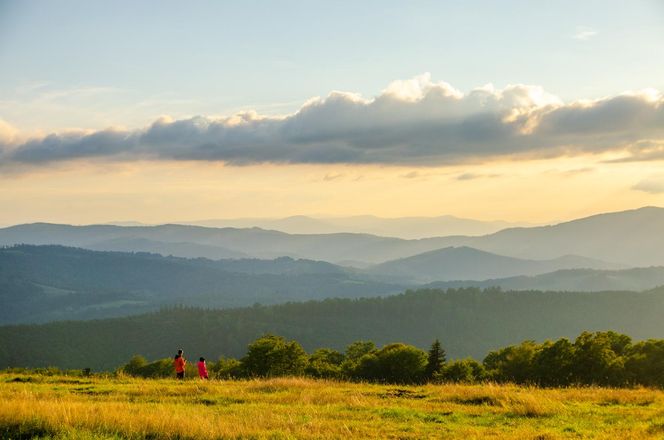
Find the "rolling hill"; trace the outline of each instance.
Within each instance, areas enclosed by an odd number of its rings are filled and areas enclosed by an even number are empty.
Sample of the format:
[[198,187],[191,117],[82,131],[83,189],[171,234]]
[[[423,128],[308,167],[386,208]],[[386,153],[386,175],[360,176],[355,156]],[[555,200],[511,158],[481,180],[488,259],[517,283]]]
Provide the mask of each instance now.
[[601,291],[641,291],[651,289],[660,286],[664,286],[664,267],[649,267],[618,270],[569,269],[533,276],[519,276],[479,281],[470,280],[434,282],[425,287],[445,289],[449,288],[472,287],[486,288],[491,287],[499,287],[506,290],[532,290],[555,291],[582,291],[586,292]]
[[275,260],[227,260],[187,259],[140,253],[101,252],[58,246],[21,246],[0,249],[0,298],[3,306],[0,310],[0,323],[40,322],[70,319],[86,319],[134,314],[158,309],[163,306],[178,304],[206,307],[233,307],[250,305],[256,303],[268,304],[333,297],[362,297],[400,293],[405,288],[401,284],[382,282],[329,263],[283,257]]
[[564,256],[549,260],[529,260],[503,256],[467,247],[451,247],[415,255],[411,257],[386,262],[375,266],[368,270],[369,273],[417,283],[427,283],[435,281],[456,280],[481,280],[491,278],[499,278],[520,275],[532,275],[550,272],[565,268],[584,268],[615,269],[618,265],[576,256]]

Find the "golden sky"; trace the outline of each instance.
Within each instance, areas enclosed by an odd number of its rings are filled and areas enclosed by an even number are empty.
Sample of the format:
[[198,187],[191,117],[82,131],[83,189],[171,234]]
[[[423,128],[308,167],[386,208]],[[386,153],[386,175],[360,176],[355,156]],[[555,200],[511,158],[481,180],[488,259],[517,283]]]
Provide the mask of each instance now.
[[[453,215],[484,220],[501,220],[542,223],[571,219],[602,212],[635,208],[647,205],[664,205],[664,181],[661,162],[604,163],[596,156],[541,160],[504,160],[472,165],[441,167],[415,167],[360,165],[272,165],[228,166],[218,163],[187,161],[145,161],[126,163],[108,163],[70,162],[24,172],[0,175],[0,223],[5,225],[39,221],[79,224],[132,220],[149,223],[158,223],[219,218],[254,217],[283,217],[292,215],[335,216],[370,214],[386,217]],[[633,189],[643,183],[649,184],[648,191]]]

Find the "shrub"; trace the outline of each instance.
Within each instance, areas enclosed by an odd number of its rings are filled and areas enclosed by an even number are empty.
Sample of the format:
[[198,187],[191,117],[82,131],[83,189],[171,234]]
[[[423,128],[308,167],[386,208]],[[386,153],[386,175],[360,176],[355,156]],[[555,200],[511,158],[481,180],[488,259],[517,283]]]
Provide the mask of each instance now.
[[247,376],[254,377],[267,377],[293,375],[303,375],[307,361],[307,357],[306,353],[298,343],[294,341],[287,341],[282,337],[268,334],[258,339],[249,345],[247,355],[241,360],[242,368]]

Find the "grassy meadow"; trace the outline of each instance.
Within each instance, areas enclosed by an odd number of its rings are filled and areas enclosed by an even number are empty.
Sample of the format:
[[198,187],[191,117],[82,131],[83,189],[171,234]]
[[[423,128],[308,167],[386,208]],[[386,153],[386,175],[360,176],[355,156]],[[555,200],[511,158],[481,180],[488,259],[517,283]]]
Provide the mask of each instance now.
[[155,380],[148,379],[26,375],[5,373],[0,375],[0,437],[4,439],[44,438],[55,439],[129,439],[306,438],[465,438],[552,439],[575,438],[619,439],[664,438],[664,391],[647,389],[568,388],[562,389],[542,389],[508,385],[454,385],[396,386],[288,378],[243,381]]

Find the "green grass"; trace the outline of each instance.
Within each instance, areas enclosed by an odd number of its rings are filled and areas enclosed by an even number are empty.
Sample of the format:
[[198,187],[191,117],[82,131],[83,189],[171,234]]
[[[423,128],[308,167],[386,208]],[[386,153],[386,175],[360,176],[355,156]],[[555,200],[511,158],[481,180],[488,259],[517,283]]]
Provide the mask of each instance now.
[[664,438],[664,392],[658,390],[589,388],[542,389],[505,385],[455,385],[397,386],[324,381],[296,378],[245,381],[147,380],[128,378],[112,378],[0,374],[0,439],[46,438],[51,439],[202,439],[231,438],[279,439],[304,438],[464,438],[558,439],[571,438],[624,439]]

